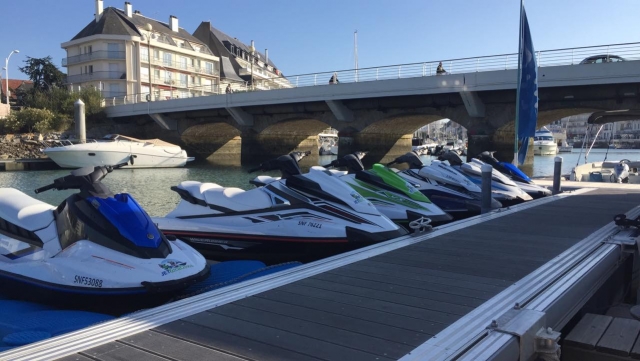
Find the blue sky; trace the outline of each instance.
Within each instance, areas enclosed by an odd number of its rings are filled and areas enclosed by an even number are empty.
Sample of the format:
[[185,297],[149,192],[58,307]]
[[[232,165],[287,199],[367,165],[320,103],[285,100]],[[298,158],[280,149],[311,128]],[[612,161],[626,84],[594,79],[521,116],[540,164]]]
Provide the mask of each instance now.
[[[286,75],[292,75],[354,68],[353,33],[357,28],[359,68],[517,52],[519,0],[324,0],[320,1],[298,0],[251,0],[237,1],[187,0],[131,0],[134,10],[140,10],[143,15],[166,22],[171,14],[178,17],[180,26],[192,33],[202,21],[211,21],[214,26],[246,43],[253,39],[259,51],[269,48],[269,56]],[[637,17],[640,12],[639,0],[529,0],[525,4],[536,50],[542,50],[640,41],[640,32]],[[10,58],[10,78],[27,78],[18,69],[26,58],[51,56],[59,68],[65,53],[60,47],[61,43],[69,40],[93,19],[94,0],[7,0],[0,2],[0,35],[0,60],[4,61],[13,48],[21,51]],[[104,6],[123,8],[124,1],[104,0]]]

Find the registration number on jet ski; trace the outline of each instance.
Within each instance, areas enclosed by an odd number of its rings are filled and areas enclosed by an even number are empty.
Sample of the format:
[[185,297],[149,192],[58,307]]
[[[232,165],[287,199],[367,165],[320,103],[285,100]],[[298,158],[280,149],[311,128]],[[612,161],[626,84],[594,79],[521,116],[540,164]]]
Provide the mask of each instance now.
[[312,222],[300,221],[298,223],[299,226],[306,226],[316,228],[322,228],[322,224]]
[[77,284],[86,285],[92,287],[101,288],[103,283],[103,280],[87,277],[75,275],[75,278],[74,283]]

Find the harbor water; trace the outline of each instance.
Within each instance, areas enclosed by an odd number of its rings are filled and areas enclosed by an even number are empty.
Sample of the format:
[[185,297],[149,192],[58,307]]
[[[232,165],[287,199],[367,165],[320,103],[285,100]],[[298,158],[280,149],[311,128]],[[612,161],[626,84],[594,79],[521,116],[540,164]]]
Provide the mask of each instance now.
[[[200,163],[181,168],[135,169],[118,169],[108,175],[103,182],[115,193],[130,193],[145,209],[152,216],[164,216],[176,206],[180,199],[177,193],[169,189],[186,180],[217,183],[223,186],[236,187],[247,190],[255,187],[248,182],[259,174],[265,174],[273,176],[279,176],[278,172],[247,173],[251,166],[213,166],[206,163]],[[32,171],[0,172],[0,187],[10,187],[15,188],[35,198],[56,206],[75,191],[51,191],[35,194],[34,189],[51,183],[54,179],[68,174],[70,170],[51,170],[49,171]],[[625,150],[613,149],[606,153],[606,149],[593,149],[586,160],[590,162],[604,160],[606,154],[608,160],[628,159],[634,160],[640,159],[640,150]],[[529,173],[534,177],[549,177],[553,175],[554,163],[555,156],[534,156],[533,170]],[[569,174],[576,163],[580,154],[580,149],[574,149],[572,153],[559,153],[563,158],[562,174]],[[337,156],[325,155],[319,157],[318,165],[330,163]],[[428,163],[434,158],[430,156],[422,156],[423,163]],[[580,164],[584,163],[584,151],[580,158]]]

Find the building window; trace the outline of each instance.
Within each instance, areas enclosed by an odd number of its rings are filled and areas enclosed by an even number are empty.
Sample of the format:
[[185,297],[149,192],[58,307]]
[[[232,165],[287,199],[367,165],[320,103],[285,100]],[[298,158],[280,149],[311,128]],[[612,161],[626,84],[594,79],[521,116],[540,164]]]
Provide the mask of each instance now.
[[189,59],[186,57],[181,57],[180,62],[181,60],[180,67],[183,69],[187,69],[188,61]]
[[168,66],[171,66],[172,64],[172,54],[170,53],[164,53],[164,64]]
[[160,51],[158,49],[154,49],[154,58],[155,60],[159,60],[160,58]]
[[155,69],[154,72],[154,76],[156,79],[160,79],[160,71],[159,69]]
[[168,71],[165,71],[165,83],[167,84],[171,84],[172,82],[172,73]]
[[93,65],[89,65],[89,68],[88,66],[89,73],[93,73]]
[[180,84],[181,86],[185,86],[186,88],[187,84],[187,80],[188,76],[185,74],[180,74]]
[[205,67],[207,75],[208,74],[213,74],[213,63],[209,62],[205,62]]
[[150,50],[146,47],[141,47],[141,57],[143,61],[148,61],[149,59],[149,54],[148,50]]

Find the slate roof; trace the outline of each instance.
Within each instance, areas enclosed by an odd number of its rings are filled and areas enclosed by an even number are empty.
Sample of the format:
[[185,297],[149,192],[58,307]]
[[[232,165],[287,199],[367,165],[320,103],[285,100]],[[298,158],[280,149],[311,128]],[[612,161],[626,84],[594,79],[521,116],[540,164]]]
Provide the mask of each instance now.
[[[223,44],[226,42],[233,44],[234,46],[242,49],[248,53],[250,52],[249,46],[248,46],[236,38],[230,36],[218,29],[210,25],[210,30]],[[258,58],[264,62],[265,54],[261,52],[256,49],[255,53],[260,56]],[[267,64],[277,69],[274,63],[269,58]],[[228,49],[227,50],[228,53],[231,54]]]
[[131,17],[126,16],[123,10],[117,9],[113,7],[107,7],[104,11],[98,22],[93,20],[71,40],[75,40],[94,35],[104,34],[113,35],[142,36],[145,35],[137,28],[143,28],[148,23],[152,25],[153,32],[181,39],[206,46],[204,52],[208,54],[212,54],[209,48],[203,42],[192,35],[183,28],[179,27],[179,32],[172,32],[169,24],[146,17],[139,13],[133,13]]

